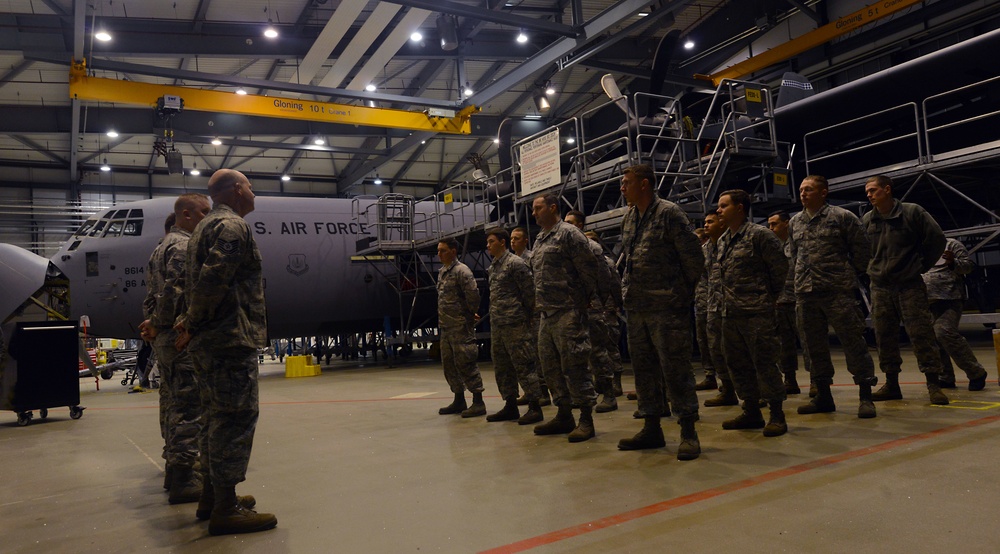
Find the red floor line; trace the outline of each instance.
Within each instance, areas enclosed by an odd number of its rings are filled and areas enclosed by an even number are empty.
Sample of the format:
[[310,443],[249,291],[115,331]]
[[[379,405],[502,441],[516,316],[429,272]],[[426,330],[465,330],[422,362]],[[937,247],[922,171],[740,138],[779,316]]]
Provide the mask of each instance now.
[[706,500],[812,470],[832,465],[965,429],[1000,421],[1000,415],[993,415],[927,432],[896,439],[876,445],[829,456],[701,491],[625,512],[537,536],[484,551],[480,554],[509,554],[528,550],[610,527]]

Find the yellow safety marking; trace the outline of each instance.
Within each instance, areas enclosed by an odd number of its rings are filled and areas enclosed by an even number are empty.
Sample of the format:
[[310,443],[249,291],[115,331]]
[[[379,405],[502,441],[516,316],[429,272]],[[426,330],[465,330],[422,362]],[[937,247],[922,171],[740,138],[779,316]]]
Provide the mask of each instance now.
[[183,101],[185,110],[324,122],[343,124],[455,134],[471,134],[471,115],[479,111],[480,107],[468,106],[457,112],[453,118],[431,116],[424,112],[381,108],[255,95],[238,95],[234,93],[188,87],[181,87],[93,77],[86,74],[86,64],[82,62],[71,66],[69,81],[70,98],[88,101],[96,101],[155,107],[162,96],[179,96]]
[[784,186],[788,186],[788,178],[787,174],[781,173],[773,173],[773,181],[775,185]]
[[422,398],[438,394],[434,392],[415,392],[413,393],[408,393],[391,397],[391,399],[409,399]]
[[453,193],[446,193],[444,196],[444,203],[448,204],[453,203]]
[[760,103],[762,102],[762,91],[759,89],[746,88],[745,91],[746,100],[749,102]]
[[1000,408],[1000,402],[968,401],[970,400],[951,400],[948,405],[931,405],[935,407],[974,410],[987,410],[996,408]]

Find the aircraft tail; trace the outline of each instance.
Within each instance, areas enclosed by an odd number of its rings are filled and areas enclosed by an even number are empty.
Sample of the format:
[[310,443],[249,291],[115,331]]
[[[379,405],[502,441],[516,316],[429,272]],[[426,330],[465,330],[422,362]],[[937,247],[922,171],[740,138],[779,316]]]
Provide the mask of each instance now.
[[780,108],[806,98],[813,96],[816,92],[811,83],[808,79],[801,75],[793,72],[786,72],[783,75],[777,98],[776,108]]

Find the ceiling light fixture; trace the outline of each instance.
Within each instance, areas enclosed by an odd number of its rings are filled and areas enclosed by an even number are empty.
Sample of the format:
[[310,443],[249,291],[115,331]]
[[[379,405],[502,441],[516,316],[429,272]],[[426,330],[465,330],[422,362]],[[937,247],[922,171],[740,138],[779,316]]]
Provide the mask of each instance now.
[[695,44],[692,40],[688,39],[683,45],[685,49],[690,50],[694,48]]
[[569,137],[566,139],[566,143],[569,144],[574,144],[575,142],[575,138],[573,137]]
[[201,172],[198,170],[196,162],[194,162],[193,167],[189,173],[193,176],[199,176]]
[[281,181],[282,181],[286,182],[291,180],[291,177],[288,175],[286,174],[281,176]]
[[382,183],[382,181],[376,173],[376,176],[373,182],[376,185],[381,185]]
[[222,141],[218,138],[214,138],[211,142],[211,144],[215,146],[219,146],[222,145]]
[[247,95],[247,94],[246,90],[242,87],[239,87],[235,92],[235,94],[240,95]]
[[556,91],[552,85],[548,84],[546,87],[545,92],[546,95],[552,95],[556,93]]
[[413,42],[419,42],[423,40],[423,38],[422,34],[418,31],[414,31],[410,36],[410,40]]
[[537,92],[533,97],[536,109],[540,112],[548,110],[552,107],[548,100],[546,96],[541,92]]
[[519,44],[523,44],[527,42],[528,42],[528,36],[523,32],[525,31],[519,31],[519,33],[516,38],[516,40]]
[[500,143],[500,139],[498,138],[494,138],[493,140],[494,144],[498,144]]
[[111,167],[109,166],[106,158],[104,158],[103,164],[100,168],[101,171],[107,172],[111,171]]
[[109,138],[116,138],[120,135],[113,129],[109,130],[106,134]]
[[646,17],[649,15],[648,12],[638,12],[637,15],[639,17]]
[[318,146],[321,146],[325,144],[325,140],[321,137],[316,137],[318,138],[314,139],[314,144]]
[[474,93],[474,92],[470,85],[469,86],[468,82],[463,90],[463,93],[465,97],[471,97]]
[[94,38],[102,42],[108,42],[112,40],[112,35],[105,29],[101,28],[94,34]]
[[265,30],[263,34],[266,38],[273,39],[277,38],[279,35],[278,31],[274,28],[272,23],[269,19],[268,26]]
[[373,83],[368,83],[370,84],[366,85],[365,90],[369,92],[374,92],[377,90],[377,86]]

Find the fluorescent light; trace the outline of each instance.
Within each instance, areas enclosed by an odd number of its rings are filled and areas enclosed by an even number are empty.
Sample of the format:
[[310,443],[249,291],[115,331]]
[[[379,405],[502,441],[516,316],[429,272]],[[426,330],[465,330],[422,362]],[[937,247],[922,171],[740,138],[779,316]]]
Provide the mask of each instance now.
[[219,146],[222,145],[222,141],[218,138],[216,138],[211,141],[211,144],[215,146]]
[[365,88],[366,91],[370,92],[374,92],[378,89],[374,83],[369,83]]
[[648,12],[638,12],[637,15],[639,17],[645,17],[649,15]]
[[113,129],[109,130],[106,134],[109,138],[115,138],[119,136],[119,134]]
[[694,48],[695,47],[695,43],[691,40],[687,40],[684,44],[684,48],[689,50]]
[[314,144],[318,146],[321,146],[325,144],[325,140],[323,138],[319,137],[318,136],[315,140],[314,138]]
[[524,116],[525,119],[529,119],[536,120],[541,119],[541,115],[533,114],[529,114]]
[[104,29],[100,29],[94,34],[94,38],[98,40],[103,42],[107,42],[112,40],[112,36]]
[[414,31],[410,36],[410,40],[414,42],[420,42],[423,38],[422,34],[418,31]]
[[240,87],[234,92],[238,95],[245,95],[247,94],[246,90],[241,87]]
[[290,176],[286,174],[281,176],[281,181],[286,181],[284,182],[290,181],[291,177]]
[[516,41],[521,44],[526,43],[528,40],[528,36],[522,31],[516,36]]

